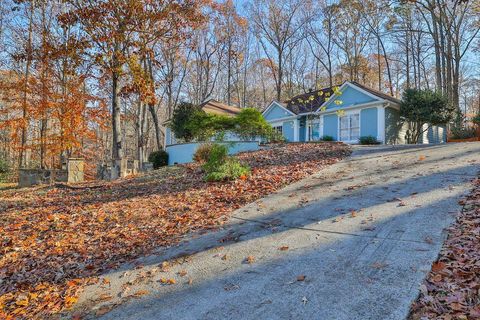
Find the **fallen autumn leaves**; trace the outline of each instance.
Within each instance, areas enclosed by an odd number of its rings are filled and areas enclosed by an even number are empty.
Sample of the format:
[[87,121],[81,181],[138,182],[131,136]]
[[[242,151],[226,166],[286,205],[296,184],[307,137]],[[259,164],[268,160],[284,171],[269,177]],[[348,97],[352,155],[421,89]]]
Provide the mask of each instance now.
[[455,224],[448,229],[449,235],[443,246],[439,259],[432,265],[432,269],[421,289],[420,297],[412,306],[410,319],[480,319],[480,178],[474,182],[475,187],[467,198],[460,202],[464,207]]
[[242,154],[237,157],[252,168],[252,175],[244,180],[240,179],[232,182],[208,183],[203,180],[203,174],[196,164],[164,169],[149,175],[131,179],[92,185],[87,183],[80,189],[72,189],[49,187],[6,191],[0,192],[0,231],[2,247],[0,262],[0,318],[45,318],[73,305],[80,288],[107,270],[152,251],[155,247],[173,245],[189,232],[216,228],[224,222],[232,211],[336,162],[350,153],[350,149],[343,144],[331,143],[281,144],[260,151]]

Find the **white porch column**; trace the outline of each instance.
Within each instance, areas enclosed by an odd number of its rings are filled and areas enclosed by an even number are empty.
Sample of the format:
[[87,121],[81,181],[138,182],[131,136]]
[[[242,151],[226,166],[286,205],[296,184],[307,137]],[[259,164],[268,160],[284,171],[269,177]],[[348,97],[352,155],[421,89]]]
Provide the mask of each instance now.
[[309,136],[308,132],[309,128],[309,126],[311,123],[311,121],[307,119],[306,118],[305,125],[305,136],[304,141],[307,142],[308,142],[310,137]]
[[324,117],[322,114],[319,119],[320,119],[319,128],[319,138],[322,138],[324,135]]
[[377,107],[377,140],[381,142],[383,144],[385,144],[385,108],[382,104],[381,106]]
[[294,131],[294,142],[298,142],[299,140],[299,128],[298,119],[294,119],[293,124],[294,122],[294,127],[293,125]]

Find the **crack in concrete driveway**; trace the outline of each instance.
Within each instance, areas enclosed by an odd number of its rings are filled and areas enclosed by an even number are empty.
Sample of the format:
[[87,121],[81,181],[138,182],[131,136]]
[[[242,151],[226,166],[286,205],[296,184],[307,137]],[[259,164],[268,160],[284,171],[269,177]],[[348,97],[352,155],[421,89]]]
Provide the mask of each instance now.
[[[276,193],[236,211],[222,230],[200,235],[194,235],[176,247],[160,249],[156,254],[136,261],[144,268],[129,265],[103,276],[109,281],[100,281],[98,285],[88,287],[81,297],[78,308],[93,308],[93,318],[102,315],[102,319],[346,319],[404,319],[423,279],[438,254],[445,236],[444,229],[451,224],[460,208],[458,201],[471,187],[470,181],[476,176],[480,167],[480,143],[466,143],[428,146],[396,146],[355,147],[352,157],[325,169]],[[148,295],[125,299],[125,289],[132,293],[149,291]],[[160,262],[173,259],[168,268],[159,268]],[[165,285],[162,279],[176,279],[176,285]],[[100,299],[103,294],[113,297],[107,301]],[[101,310],[109,309],[114,306],[113,310],[105,314]]]

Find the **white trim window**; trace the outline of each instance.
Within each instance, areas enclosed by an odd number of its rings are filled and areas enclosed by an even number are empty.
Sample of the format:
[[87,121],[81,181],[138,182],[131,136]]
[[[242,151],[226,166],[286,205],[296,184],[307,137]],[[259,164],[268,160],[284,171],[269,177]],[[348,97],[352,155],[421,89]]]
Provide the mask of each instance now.
[[353,114],[348,114],[339,118],[339,133],[340,141],[348,141],[350,142],[358,140],[360,136],[360,113],[351,113]]
[[283,133],[283,125],[275,125],[277,126],[272,126],[273,130],[282,135]]

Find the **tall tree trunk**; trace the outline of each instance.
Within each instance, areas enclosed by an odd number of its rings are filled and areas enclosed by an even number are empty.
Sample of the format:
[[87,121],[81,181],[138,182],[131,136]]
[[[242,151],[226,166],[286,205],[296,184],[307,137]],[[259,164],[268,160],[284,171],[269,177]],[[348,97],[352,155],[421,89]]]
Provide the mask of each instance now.
[[410,58],[409,39],[409,35],[408,31],[406,31],[405,36],[405,45],[406,69],[406,87],[409,88],[410,88],[410,63],[409,56]]
[[378,73],[378,90],[381,91],[382,91],[382,87],[381,82],[382,84],[381,70],[380,53],[380,41],[378,36],[377,39],[377,55]]
[[121,112],[119,100],[119,90],[120,92],[119,83],[119,75],[115,70],[112,74],[112,144],[112,159],[113,161],[122,159],[123,154],[122,150],[121,127]]
[[26,157],[25,148],[27,140],[27,119],[28,111],[27,107],[28,91],[28,84],[30,72],[30,68],[32,59],[32,44],[33,22],[33,15],[35,4],[35,0],[30,3],[30,12],[28,34],[28,39],[26,51],[27,51],[26,57],[25,74],[25,79],[23,96],[22,111],[22,120],[21,139],[21,143],[19,155],[19,167],[22,167],[26,165]]
[[157,113],[156,112],[155,107],[153,103],[150,103],[148,106],[154,125],[155,133],[156,144],[157,150],[162,150],[162,143],[160,127]]
[[441,62],[441,53],[440,48],[439,33],[437,19],[432,9],[431,13],[432,21],[433,30],[432,28],[433,33],[432,36],[434,41],[435,57],[435,65],[436,85],[437,89],[439,92],[443,92],[443,86],[442,84],[443,82]]
[[139,169],[143,171],[143,164],[146,160],[144,157],[145,153],[146,143],[145,129],[146,119],[146,107],[144,103],[139,100],[137,115],[136,129],[137,137],[137,158],[139,162]]
[[[159,122],[158,115],[155,109],[155,105],[152,101],[148,105],[148,106],[154,125],[156,142],[157,150],[162,150],[162,143],[160,126]],[[145,66],[148,67],[148,75],[150,79],[152,86],[153,86],[154,77],[153,76],[153,72],[152,59],[149,55],[148,59],[147,57],[148,65]],[[171,108],[172,92],[170,92],[169,99],[169,109]]]
[[[416,89],[419,89],[419,86],[417,76],[417,66],[416,62],[417,58],[415,52],[416,52],[414,42],[414,31],[412,31],[410,34],[410,45],[411,51],[410,49],[412,59],[411,62],[411,64],[413,68],[413,72],[414,84]],[[413,30],[413,27],[414,26],[410,25],[411,30]]]
[[42,33],[41,74],[41,85],[42,89],[41,93],[42,107],[42,118],[40,122],[40,165],[43,170],[46,166],[46,155],[47,143],[48,117],[48,110],[47,106],[49,97],[48,96],[48,86],[47,82],[48,77],[47,38],[47,32],[48,32],[46,24],[45,7],[45,3],[42,3]]
[[422,77],[421,76],[421,45],[420,47],[421,41],[421,33],[418,33],[418,38],[416,44],[417,65],[417,71],[418,75],[417,75],[419,87],[421,87],[422,86],[421,81]]
[[280,49],[278,52],[278,74],[276,86],[276,95],[277,101],[281,102],[282,87],[283,73],[283,53]]
[[380,44],[382,48],[383,53],[387,71],[388,80],[389,84],[389,88],[391,96],[394,96],[393,86],[390,65],[387,55],[387,54],[383,41],[382,42],[380,37],[379,36],[380,42]]
[[231,39],[229,39],[228,42],[228,46],[227,51],[228,49],[227,62],[227,104],[230,105],[231,105],[231,61],[232,57],[231,52],[232,48]]
[[[438,19],[439,35],[440,44],[441,60],[441,66],[442,80],[443,78],[441,92],[444,94],[448,95],[449,94],[448,89],[448,80],[446,79],[448,76],[446,68],[446,55],[445,32],[446,32],[444,24],[444,18],[443,20],[441,13]],[[437,1],[439,9],[440,7],[441,9],[441,5],[439,1]]]

